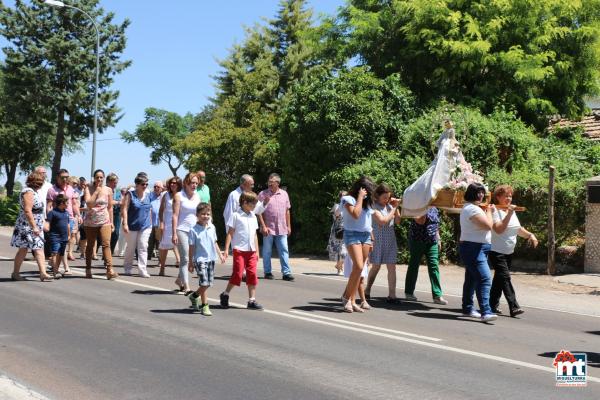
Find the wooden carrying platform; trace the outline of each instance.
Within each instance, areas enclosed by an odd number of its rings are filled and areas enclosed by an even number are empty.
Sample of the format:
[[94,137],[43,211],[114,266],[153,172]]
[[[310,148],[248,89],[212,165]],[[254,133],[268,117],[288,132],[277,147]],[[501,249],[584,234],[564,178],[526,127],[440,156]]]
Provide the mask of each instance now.
[[[438,191],[436,198],[430,203],[430,206],[434,206],[438,208],[443,209],[450,213],[460,213],[461,210],[464,204],[464,191],[459,191],[448,189],[442,189]],[[481,204],[489,204],[491,199],[491,193],[487,192],[484,200]]]

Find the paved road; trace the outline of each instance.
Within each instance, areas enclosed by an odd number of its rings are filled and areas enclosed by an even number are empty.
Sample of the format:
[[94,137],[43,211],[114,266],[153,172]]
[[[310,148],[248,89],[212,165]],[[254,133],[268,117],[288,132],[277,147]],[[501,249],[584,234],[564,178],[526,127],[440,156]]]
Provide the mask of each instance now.
[[[260,280],[257,299],[267,308],[264,312],[244,310],[245,288],[233,292],[230,300],[241,307],[222,311],[214,302],[212,318],[191,312],[188,299],[171,291],[174,277],[125,277],[111,282],[101,279],[102,267],[96,267],[96,280],[83,280],[81,270],[73,277],[43,284],[36,279],[34,263],[27,262],[22,270],[31,272],[28,282],[12,282],[6,278],[0,279],[0,372],[52,399],[154,399],[177,398],[230,399],[529,399],[600,398],[600,318],[546,310],[528,309],[523,319],[501,318],[494,323],[485,324],[460,317],[460,300],[452,297],[448,306],[438,306],[426,301],[389,306],[382,301],[373,300],[374,309],[362,315],[341,313],[337,300],[345,283],[324,273],[299,274],[295,283]],[[586,388],[556,388],[552,364],[553,355],[562,349],[588,353],[590,382]],[[9,277],[14,253],[4,236],[0,237],[0,277]],[[218,266],[216,286],[208,294],[214,301],[226,284],[227,266]],[[167,270],[173,276],[176,269]]]

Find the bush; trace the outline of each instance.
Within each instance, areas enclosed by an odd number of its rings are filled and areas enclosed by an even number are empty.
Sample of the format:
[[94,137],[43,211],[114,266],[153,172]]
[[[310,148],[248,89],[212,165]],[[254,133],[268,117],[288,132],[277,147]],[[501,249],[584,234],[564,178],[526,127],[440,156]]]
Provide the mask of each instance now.
[[0,197],[0,225],[5,226],[14,226],[19,213],[19,195],[18,194],[8,197]]
[[[294,207],[294,217],[298,226],[296,248],[301,251],[322,252],[325,246],[330,224],[329,208],[337,199],[337,191],[348,189],[360,175],[368,175],[376,182],[386,182],[398,195],[426,170],[435,155],[435,144],[442,130],[441,123],[446,117],[454,120],[457,136],[466,159],[483,175],[491,191],[498,184],[511,184],[515,190],[515,204],[526,206],[527,212],[518,214],[522,224],[538,236],[541,244],[536,251],[524,250],[525,242],[521,240],[516,250],[517,256],[542,259],[546,256],[546,241],[548,166],[556,165],[556,230],[557,246],[570,243],[574,232],[583,231],[585,213],[584,202],[585,196],[584,183],[587,178],[600,172],[600,147],[582,138],[579,132],[560,132],[542,137],[512,114],[501,109],[487,116],[476,109],[443,103],[415,118],[398,123],[402,118],[388,110],[387,117],[397,122],[393,128],[378,119],[376,112],[369,115],[379,140],[366,147],[363,137],[368,134],[368,125],[347,131],[348,142],[361,144],[352,153],[355,157],[337,153],[327,139],[340,132],[340,127],[347,123],[343,118],[326,127],[316,125],[321,121],[316,115],[310,118],[305,114],[288,133],[294,133],[294,140],[287,139],[281,150],[288,149],[283,161],[287,168],[295,167],[294,172],[287,172],[288,183],[294,188],[306,187],[306,191],[293,189],[290,193]],[[441,232],[446,258],[456,261],[457,223],[456,216],[444,215]],[[339,107],[334,102],[335,97],[331,91],[330,98],[311,100],[307,91],[295,110],[301,110]],[[408,226],[407,220],[397,227],[400,261],[407,262],[406,237]],[[385,109],[385,96],[371,98],[371,105]],[[363,93],[357,92],[354,101],[359,101]],[[298,152],[296,158],[291,154],[292,149]],[[357,118],[364,121],[367,116],[362,115]],[[370,109],[365,107],[361,113],[365,113]],[[347,136],[339,134],[340,141]]]

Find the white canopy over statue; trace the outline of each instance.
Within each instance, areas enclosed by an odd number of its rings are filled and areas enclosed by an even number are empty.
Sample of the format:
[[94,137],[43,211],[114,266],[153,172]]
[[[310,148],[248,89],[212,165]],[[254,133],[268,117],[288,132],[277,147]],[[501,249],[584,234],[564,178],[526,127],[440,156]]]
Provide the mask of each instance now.
[[459,147],[451,121],[446,120],[444,125],[445,129],[437,142],[437,154],[430,166],[423,175],[422,175],[404,191],[402,202],[402,216],[409,217],[418,217],[426,214],[429,204],[436,198],[438,191],[448,185],[457,166],[463,158]]

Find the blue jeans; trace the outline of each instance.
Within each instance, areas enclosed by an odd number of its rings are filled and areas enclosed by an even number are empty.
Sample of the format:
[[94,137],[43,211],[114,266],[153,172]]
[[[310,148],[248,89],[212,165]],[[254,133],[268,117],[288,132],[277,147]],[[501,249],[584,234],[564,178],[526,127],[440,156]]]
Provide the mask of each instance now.
[[281,267],[281,271],[283,275],[291,275],[291,270],[289,264],[289,255],[287,239],[287,235],[270,235],[266,236],[263,236],[263,245],[262,252],[264,273],[266,274],[271,273],[272,269],[271,263],[271,259],[273,244],[275,242],[279,255]]
[[490,291],[492,282],[490,269],[487,260],[487,256],[491,248],[491,244],[464,241],[459,243],[459,250],[460,256],[465,266],[465,280],[463,285],[462,306],[463,313],[470,313],[473,309],[473,295],[475,291],[477,297],[481,314],[483,315],[491,313],[491,308],[489,303]]

